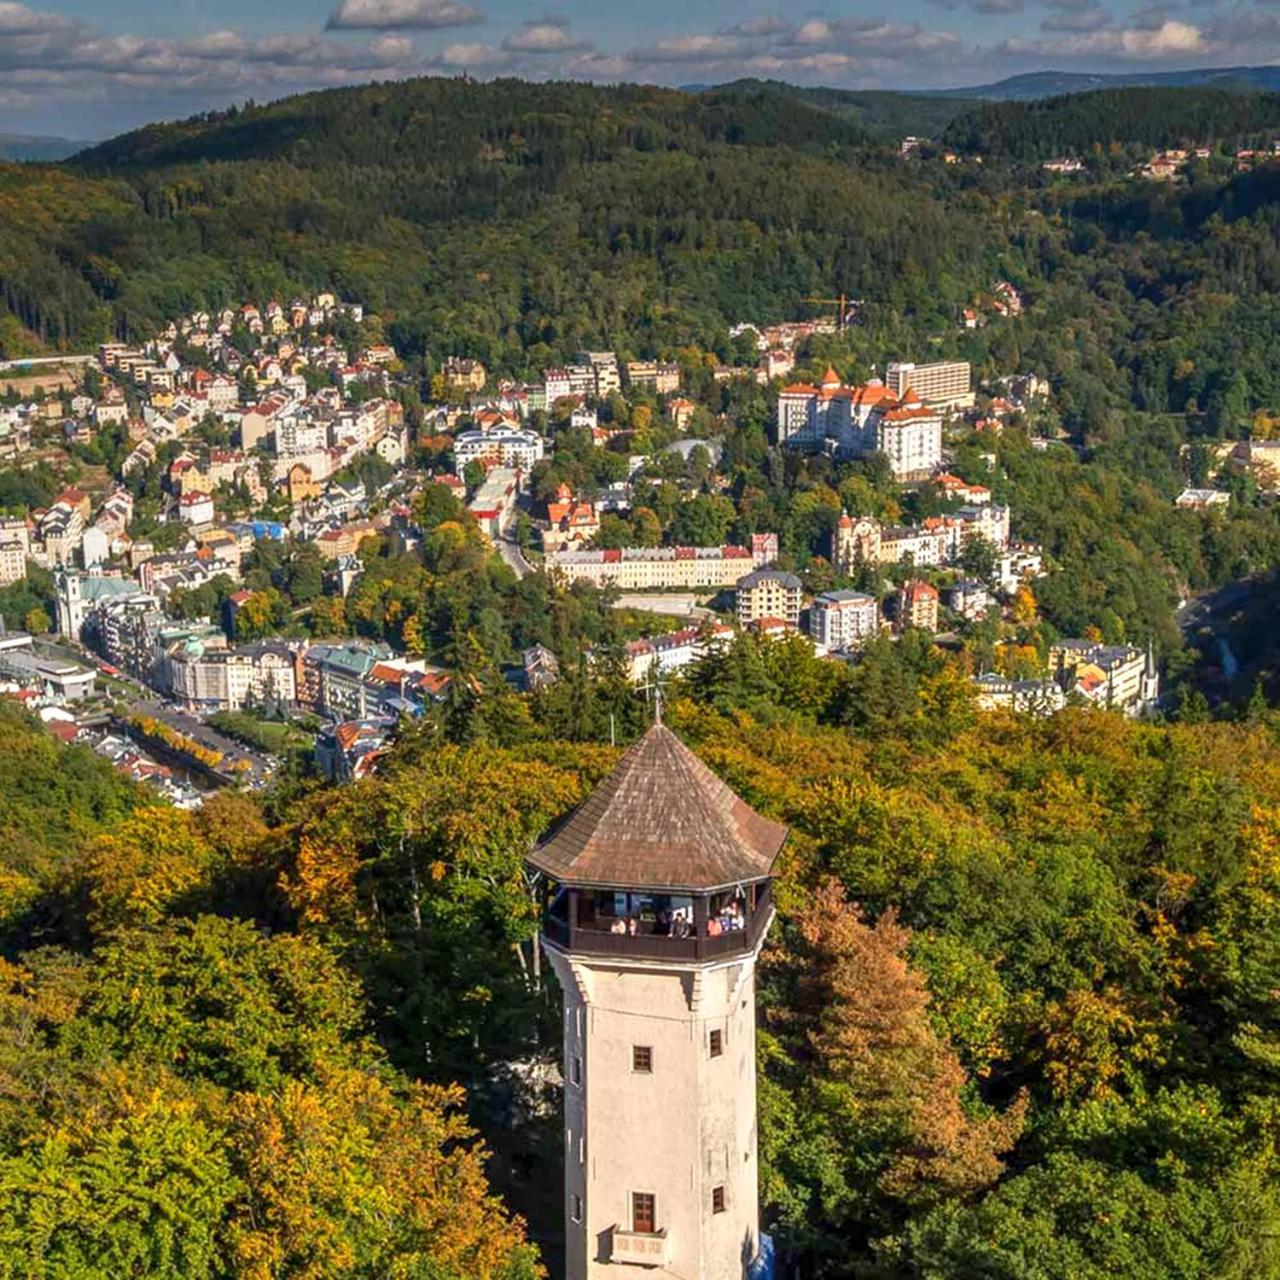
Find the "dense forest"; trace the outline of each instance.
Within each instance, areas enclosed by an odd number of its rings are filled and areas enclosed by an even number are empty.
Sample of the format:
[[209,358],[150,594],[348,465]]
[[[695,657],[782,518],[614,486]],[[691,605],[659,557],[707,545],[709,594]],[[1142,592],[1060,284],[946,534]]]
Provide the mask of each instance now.
[[1114,146],[1142,145],[1151,148],[1196,145],[1229,145],[1232,149],[1254,140],[1268,145],[1280,122],[1280,93],[1241,93],[1217,88],[1149,88],[1110,88],[1026,102],[991,103],[952,119],[942,136],[950,144],[982,155],[1021,160],[1041,160],[1060,155],[1083,155]]
[[[1072,709],[1047,722],[975,713],[968,686],[922,637],[875,647],[856,669],[815,660],[802,643],[744,641],[697,664],[669,696],[668,722],[754,806],[792,826],[778,897],[781,917],[763,961],[759,1052],[763,1213],[788,1259],[810,1276],[1071,1278],[1264,1277],[1280,1268],[1277,1127],[1280,724],[1263,709],[1241,724],[1148,725]],[[0,1049],[0,1275],[414,1278],[440,1280],[533,1277],[536,1242],[554,1259],[562,1137],[541,1070],[559,1049],[559,995],[531,961],[536,919],[521,861],[531,841],[608,772],[610,717],[624,742],[644,727],[644,704],[624,683],[577,670],[535,696],[471,687],[402,737],[375,777],[337,789],[295,779],[264,801],[219,795],[195,815],[158,807],[81,748],[58,747],[17,711],[1,711],[0,783],[6,839]]]

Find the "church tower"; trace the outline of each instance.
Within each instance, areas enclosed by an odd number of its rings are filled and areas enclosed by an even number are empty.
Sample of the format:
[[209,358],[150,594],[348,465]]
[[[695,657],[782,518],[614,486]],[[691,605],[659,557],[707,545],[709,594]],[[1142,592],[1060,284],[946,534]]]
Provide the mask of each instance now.
[[626,752],[609,778],[529,855],[544,888],[542,945],[564,991],[566,1280],[617,1280],[625,1263],[643,1266],[651,1276],[684,1280],[770,1280],[772,1243],[759,1232],[755,1064],[755,965],[773,918],[771,876],[787,830],[756,813],[659,722]]

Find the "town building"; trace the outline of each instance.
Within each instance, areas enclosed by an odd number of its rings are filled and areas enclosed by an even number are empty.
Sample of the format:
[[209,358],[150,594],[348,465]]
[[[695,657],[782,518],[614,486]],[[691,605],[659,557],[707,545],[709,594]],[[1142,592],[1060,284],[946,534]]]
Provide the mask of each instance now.
[[10,541],[0,541],[0,586],[7,586],[15,582],[25,579],[27,567],[27,552],[22,542],[15,540]]
[[37,698],[47,704],[53,704],[76,701],[93,696],[96,691],[96,673],[93,668],[60,655],[36,652],[32,636],[23,632],[0,633],[0,681],[4,686],[32,691]]
[[450,357],[445,359],[441,367],[441,375],[449,392],[474,393],[483,390],[487,379],[487,368],[478,360],[459,357]]
[[739,625],[743,627],[769,619],[777,619],[793,628],[798,626],[803,596],[803,584],[797,575],[782,570],[765,568],[746,575],[736,584],[736,612]]
[[650,389],[659,395],[673,394],[680,389],[680,366],[673,362],[641,361],[631,361],[626,366],[627,382],[629,387]]
[[584,351],[577,354],[574,368],[584,368],[590,371],[590,382],[585,394],[600,399],[605,399],[621,390],[621,377],[616,355],[613,351]]
[[925,405],[948,409],[961,409],[973,407],[975,400],[970,363],[963,361],[944,361],[932,363],[892,362],[887,367],[884,380],[886,386],[901,399],[910,389]]
[[947,604],[952,613],[967,621],[981,621],[994,606],[994,600],[988,587],[980,581],[968,579],[956,582],[948,589]]
[[497,538],[505,532],[515,514],[520,485],[520,474],[516,470],[498,467],[491,470],[467,504],[468,509],[482,530],[491,538]]
[[1175,498],[1175,507],[1199,510],[1209,510],[1215,507],[1225,507],[1229,504],[1230,496],[1228,492],[1220,490],[1203,488],[1186,488]]
[[1145,714],[1157,705],[1160,694],[1160,678],[1153,651],[1149,645],[1146,652],[1131,646],[1098,644],[1087,640],[1067,638],[1056,642],[1049,648],[1048,663],[1050,672],[1067,694],[1078,694],[1093,705],[1121,710],[1130,715]]
[[600,531],[600,521],[594,502],[575,498],[569,486],[561,484],[558,489],[556,499],[547,505],[548,526],[541,536],[544,553],[574,547],[586,547]]
[[87,575],[68,571],[57,574],[54,579],[56,624],[58,634],[76,641],[81,640],[87,618],[105,600],[136,595],[138,591],[138,583],[118,576]]
[[243,709],[250,706],[282,710],[296,704],[299,654],[281,642],[262,642],[229,649],[222,632],[211,628],[207,633],[187,636],[168,646],[164,659],[164,684],[174,698],[193,710],[211,711]]
[[829,369],[820,384],[791,384],[780,391],[777,408],[777,434],[779,442],[794,447],[825,450],[839,457],[858,458],[877,451],[886,455],[896,480],[928,479],[939,466],[942,455],[942,410],[925,403],[913,389],[905,386],[900,394],[883,383],[874,381],[857,386],[845,386],[833,369]]
[[937,590],[930,584],[921,580],[913,580],[903,584],[898,593],[896,619],[898,631],[913,627],[932,632],[937,632],[938,624],[939,599]]
[[111,663],[145,680],[153,678],[159,658],[158,641],[162,631],[169,621],[157,596],[138,590],[132,586],[127,594],[101,596],[85,618],[81,634],[86,643]]
[[397,724],[396,718],[387,715],[347,721],[326,727],[317,738],[315,749],[316,763],[321,773],[331,781],[344,782],[357,780],[370,775],[391,744]]
[[1050,678],[1014,680],[992,672],[974,678],[978,707],[983,710],[1005,709],[1037,716],[1047,716],[1065,706],[1066,696],[1058,682]]
[[[874,517],[842,515],[833,532],[831,542],[832,562],[841,574],[850,575],[861,565],[881,565],[907,563],[917,566],[949,566],[959,562],[970,539],[980,538],[989,544],[999,558],[1010,548],[1010,509],[1003,505],[986,503],[961,507],[950,515],[928,518],[919,526],[883,526]],[[1038,559],[1034,572],[1040,572]]]
[[599,587],[610,585],[624,591],[670,588],[696,589],[733,587],[757,567],[751,552],[745,547],[729,545],[718,547],[673,547],[559,551],[545,557],[548,571],[569,581],[588,581]]
[[684,431],[696,413],[697,407],[695,403],[685,398],[676,397],[668,402],[666,408],[666,415],[669,422],[674,426],[677,431]]
[[180,519],[185,523],[195,525],[211,523],[216,515],[212,494],[197,490],[183,491],[178,502]]
[[814,643],[831,652],[853,649],[878,632],[880,625],[880,614],[878,600],[870,594],[849,590],[825,592],[815,598],[809,614],[809,631]]
[[653,673],[666,674],[689,665],[710,650],[731,643],[735,633],[733,628],[724,623],[707,623],[629,642],[624,647],[628,678],[635,683],[645,680]]
[[656,1276],[738,1280],[772,1275],[772,1246],[759,1230],[755,1042],[755,966],[774,914],[770,881],[787,829],[753,812],[661,723],[654,723],[586,802],[528,856],[544,901],[541,945],[559,981],[564,1000],[565,1280],[606,1280],[624,1263],[644,1267]]
[[468,430],[460,432],[454,437],[453,448],[456,473],[461,476],[470,462],[479,462],[485,465],[519,469],[527,472],[544,456],[545,442],[536,431],[504,426],[489,430]]

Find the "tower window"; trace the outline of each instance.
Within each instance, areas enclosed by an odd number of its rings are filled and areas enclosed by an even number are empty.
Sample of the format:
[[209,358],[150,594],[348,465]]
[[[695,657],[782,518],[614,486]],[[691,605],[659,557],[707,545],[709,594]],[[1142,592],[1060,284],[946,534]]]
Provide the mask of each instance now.
[[725,1212],[726,1206],[726,1191],[724,1185],[719,1185],[712,1188],[712,1213],[717,1214]]
[[656,1196],[652,1193],[632,1192],[631,1197],[632,1219],[632,1231],[641,1234],[652,1234],[656,1232]]
[[570,1069],[570,1078],[571,1082],[574,1086],[581,1087],[582,1083],[582,1062],[580,1057],[575,1056],[571,1058]]
[[633,1049],[633,1057],[632,1068],[634,1072],[647,1074],[653,1071],[653,1054],[651,1046],[635,1045]]
[[583,1204],[581,1196],[573,1194],[571,1198],[571,1220],[576,1223],[581,1223],[583,1218]]
[[709,1053],[710,1057],[720,1057],[723,1053],[723,1035],[722,1031],[718,1029],[710,1030],[709,1037]]

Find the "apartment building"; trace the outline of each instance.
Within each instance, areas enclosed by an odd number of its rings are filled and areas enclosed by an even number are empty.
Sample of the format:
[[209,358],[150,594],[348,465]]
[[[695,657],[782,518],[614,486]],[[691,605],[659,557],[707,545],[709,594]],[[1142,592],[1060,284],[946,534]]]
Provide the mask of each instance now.
[[456,474],[461,475],[473,460],[488,465],[529,471],[544,455],[545,443],[538,433],[530,430],[511,427],[500,427],[490,430],[468,430],[458,433],[454,439],[453,448]]
[[499,537],[506,529],[514,516],[520,487],[520,473],[513,469],[500,467],[492,469],[467,504],[468,509],[483,531],[491,538]]
[[995,673],[988,673],[974,678],[973,682],[977,692],[977,703],[981,710],[1005,709],[1038,716],[1048,715],[1064,707],[1066,698],[1063,689],[1055,680],[1048,678],[1013,680]]
[[935,633],[938,628],[939,598],[937,590],[930,584],[921,580],[913,580],[904,584],[898,592],[896,621],[899,632],[912,627]]
[[778,569],[759,569],[739,580],[736,589],[736,608],[738,623],[742,627],[768,620],[778,620],[793,628],[798,626],[803,596],[803,584],[797,575]]
[[680,389],[680,372],[679,365],[673,362],[633,361],[626,365],[627,382],[629,387],[650,389],[659,395],[672,394]]
[[633,683],[643,681],[655,670],[663,674],[680,669],[692,663],[712,648],[722,647],[732,642],[734,629],[723,623],[713,623],[703,626],[684,628],[676,631],[627,643],[624,650],[628,677]]
[[454,392],[470,393],[482,391],[487,381],[487,368],[478,360],[459,357],[450,357],[445,359],[441,367],[441,374],[449,391]]
[[947,361],[919,364],[896,361],[888,365],[884,380],[887,387],[900,399],[910,390],[927,405],[947,409],[971,408],[975,403],[970,363],[961,361]]
[[19,541],[0,541],[0,586],[6,586],[26,578],[27,552]]
[[823,593],[815,598],[809,614],[809,632],[816,644],[830,651],[841,651],[856,648],[867,638],[877,633],[880,626],[880,614],[878,602],[874,596],[859,591],[843,590]]

